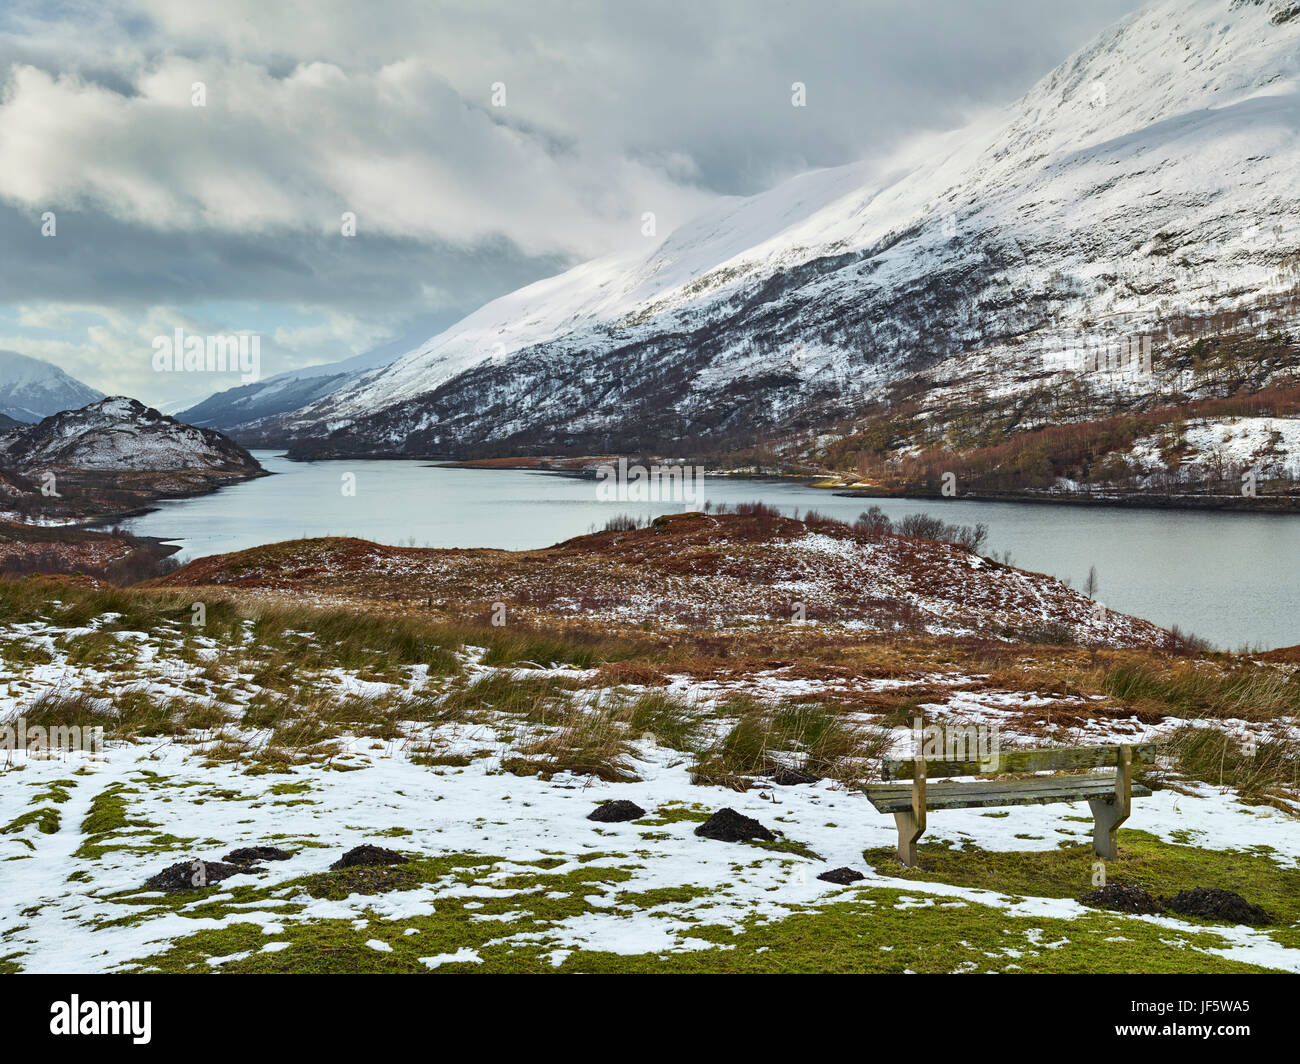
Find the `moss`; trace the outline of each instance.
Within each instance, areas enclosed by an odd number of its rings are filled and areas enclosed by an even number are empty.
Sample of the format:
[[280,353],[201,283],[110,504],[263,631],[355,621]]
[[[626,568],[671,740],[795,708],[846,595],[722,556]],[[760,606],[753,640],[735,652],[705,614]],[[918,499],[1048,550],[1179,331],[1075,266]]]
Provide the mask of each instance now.
[[0,830],[0,834],[16,834],[21,832],[30,825],[35,825],[38,831],[43,834],[52,834],[57,833],[60,827],[61,820],[58,810],[52,807],[42,807],[36,809],[32,809],[16,818]]
[[[1294,927],[1300,919],[1300,867],[1283,867],[1262,851],[1213,850],[1167,842],[1143,831],[1120,830],[1118,858],[1106,862],[1107,882],[1138,885],[1156,897],[1168,897],[1183,889],[1199,886],[1232,890],[1268,911],[1279,923],[1265,931],[1283,945],[1300,945],[1300,934]],[[893,848],[866,850],[864,857],[870,865],[893,877],[941,882],[1023,896],[1077,898],[1093,889],[1092,878],[1095,858],[1090,843],[1040,851],[993,852],[970,846],[955,848],[922,842],[918,847],[918,868],[905,868],[897,862]],[[1195,918],[1178,917],[1194,923],[1210,924]]]
[[110,785],[93,799],[89,810],[81,825],[81,832],[86,837],[73,856],[86,859],[97,859],[112,849],[132,849],[145,850],[159,848],[148,844],[117,843],[110,841],[129,829],[151,829],[159,826],[151,822],[128,817],[127,795],[139,793],[137,789],[120,782]]
[[788,853],[814,860],[821,860],[820,855],[803,843],[781,837],[774,841],[751,840],[748,844],[758,848],[775,852]]
[[[112,924],[137,923],[165,912],[197,919],[236,919],[256,903],[277,904],[275,915],[286,917],[284,933],[265,937],[257,926],[238,922],[178,939],[165,951],[131,965],[134,970],[208,971],[208,959],[259,950],[271,941],[290,941],[291,947],[282,953],[256,954],[219,966],[222,971],[264,972],[284,971],[365,972],[428,971],[418,957],[477,947],[509,935],[544,935],[562,921],[608,910],[608,904],[596,904],[592,899],[609,900],[609,888],[630,878],[633,872],[623,868],[585,867],[562,873],[523,872],[483,879],[502,859],[474,854],[451,854],[395,866],[350,869],[294,879],[271,890],[248,886],[221,891],[218,900],[196,901],[194,893],[167,896],[117,895],[110,900],[138,908],[113,919]],[[438,891],[434,913],[388,922],[374,915],[368,927],[355,930],[351,920],[292,921],[302,907],[284,902],[302,892],[339,901],[354,893],[383,893],[390,889],[411,890],[423,887]],[[540,945],[501,948],[531,958],[528,970],[550,970],[540,959]],[[503,893],[496,896],[455,895],[447,882],[449,878],[461,887],[486,886]],[[387,939],[394,948],[393,954],[380,954],[364,944],[371,938]],[[417,935],[405,936],[406,927],[417,928]]]
[[704,823],[713,812],[709,807],[698,804],[668,803],[657,808],[652,816],[639,819],[634,822],[638,826],[656,827],[683,822]]
[[[474,950],[480,961],[438,965],[438,972],[688,972],[703,973],[1024,971],[1029,972],[1244,972],[1265,970],[1204,952],[1229,946],[1221,936],[1205,931],[1182,932],[1111,914],[1094,914],[1074,920],[1018,918],[997,907],[919,897],[904,890],[859,888],[852,899],[819,908],[804,908],[777,922],[751,917],[739,927],[697,924],[674,932],[676,949],[630,955],[570,948],[554,934],[555,923],[591,908],[575,898],[547,899],[539,892],[477,904],[441,897],[436,912],[386,922],[373,913],[365,926],[357,927],[349,920],[324,920],[300,925],[287,920],[283,932],[268,936],[254,923],[238,923],[180,938],[166,950],[130,965],[137,971],[280,973],[392,973],[428,971],[420,958],[453,955],[463,949]],[[683,900],[673,892],[647,892],[613,897],[658,905]],[[388,944],[392,951],[377,951],[366,944],[376,938]],[[519,914],[515,920],[482,919],[486,916]],[[274,952],[262,952],[271,943],[288,945]],[[216,966],[208,963],[211,958],[231,958]],[[511,942],[510,936],[537,936]]]
[[268,789],[268,793],[278,796],[310,793],[312,789],[312,783],[305,781],[290,783],[278,783],[273,785]]
[[640,910],[649,910],[660,906],[685,904],[697,900],[714,896],[717,892],[714,888],[687,885],[682,886],[658,888],[651,890],[619,893],[613,898],[616,906],[631,906]]
[[66,779],[64,780],[56,780],[41,784],[32,784],[44,788],[40,793],[33,796],[32,803],[47,802],[58,804],[64,804],[70,799],[72,791],[77,785],[75,780]]

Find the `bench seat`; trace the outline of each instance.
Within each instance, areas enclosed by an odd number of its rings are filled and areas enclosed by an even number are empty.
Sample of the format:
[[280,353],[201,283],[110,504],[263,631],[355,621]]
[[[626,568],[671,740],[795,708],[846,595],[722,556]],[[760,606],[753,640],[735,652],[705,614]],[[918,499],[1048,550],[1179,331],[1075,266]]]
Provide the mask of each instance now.
[[[1071,776],[1057,775],[995,782],[944,781],[928,783],[925,804],[927,809],[979,808],[1033,804],[1047,804],[1113,798],[1115,793],[1115,775]],[[867,785],[863,790],[876,810],[883,813],[894,813],[912,810],[913,786],[909,784]],[[1135,796],[1149,796],[1151,792],[1148,787],[1135,783],[1131,785],[1131,794]]]
[[[1130,816],[1132,796],[1150,796],[1150,789],[1132,781],[1134,765],[1153,764],[1156,753],[1154,744],[1128,744],[1000,750],[972,760],[964,755],[970,749],[969,736],[957,736],[962,741],[942,745],[948,757],[924,757],[921,739],[924,730],[918,718],[913,729],[918,735],[917,752],[911,759],[882,758],[881,775],[884,781],[910,780],[909,784],[888,782],[863,786],[862,790],[876,810],[894,816],[898,833],[898,856],[903,865],[916,866],[916,843],[925,830],[929,810],[996,807],[1088,801],[1092,813],[1094,853],[1107,860],[1117,856],[1117,829]],[[1110,769],[1104,774],[1083,770]],[[1052,775],[1025,775],[1046,772]]]

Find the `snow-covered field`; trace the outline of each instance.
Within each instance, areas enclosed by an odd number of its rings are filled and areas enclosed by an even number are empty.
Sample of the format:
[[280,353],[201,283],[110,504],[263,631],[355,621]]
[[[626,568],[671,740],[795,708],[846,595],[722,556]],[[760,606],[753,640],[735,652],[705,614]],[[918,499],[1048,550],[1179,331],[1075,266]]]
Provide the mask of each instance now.
[[[326,754],[298,758],[278,771],[251,771],[270,734],[240,724],[240,714],[267,692],[215,641],[198,640],[189,661],[177,655],[168,635],[115,632],[123,656],[102,655],[94,666],[69,660],[103,620],[71,630],[34,623],[0,629],[11,650],[0,670],[0,722],[30,712],[43,695],[98,694],[117,706],[130,694],[219,705],[230,726],[107,744],[101,757],[11,754],[0,768],[0,963],[25,972],[124,970],[181,942],[203,968],[217,969],[293,949],[316,927],[353,938],[341,948],[401,956],[418,943],[425,968],[476,964],[514,950],[539,951],[555,966],[592,953],[658,957],[746,948],[742,934],[848,904],[892,919],[925,909],[1006,920],[1004,949],[952,944],[948,970],[1016,970],[1028,955],[1068,942],[1071,925],[1097,935],[1097,912],[1064,897],[1030,897],[897,877],[889,864],[868,865],[863,850],[895,845],[894,821],[875,812],[862,793],[830,780],[791,787],[764,782],[745,792],[691,782],[692,757],[643,734],[630,740],[632,781],[615,783],[562,771],[549,778],[503,772],[503,764],[549,727],[498,711],[398,727],[386,735],[344,733]],[[708,682],[677,675],[668,691],[698,706],[706,727],[725,732],[730,721],[709,714],[734,694],[784,701],[804,694],[893,693],[914,686],[928,720],[998,723],[1005,743],[1042,740],[1040,725],[1054,707],[1087,709],[1088,696],[1045,697],[990,687],[982,678],[945,671],[896,679],[809,680],[772,668]],[[1211,851],[1263,849],[1283,869],[1300,863],[1300,819],[1197,782],[1136,800],[1128,829]],[[1087,804],[932,813],[927,840],[989,851],[1048,851],[1090,839]],[[1162,945],[1287,971],[1300,971],[1300,953],[1263,928],[1192,925],[1176,918],[1105,915],[1107,933],[1156,929]],[[463,654],[466,677],[434,676],[418,665],[398,684],[330,668],[316,678],[339,699],[393,698],[398,722],[402,703],[483,678],[591,680],[596,669],[491,669],[472,647]],[[390,846],[436,864],[399,889],[334,897],[310,887],[346,849],[364,843]],[[176,861],[217,861],[232,848],[269,844],[295,851],[293,857],[190,896],[148,891],[144,880]],[[1045,730],[1066,742],[1149,741],[1182,721],[1141,722],[1119,716]],[[693,834],[701,819],[724,806],[755,818],[783,836],[776,848],[714,841]],[[628,823],[592,823],[586,814],[611,797],[638,802],[647,816]],[[818,873],[846,865],[866,877],[850,887],[818,881]],[[250,757],[225,760],[215,750],[240,733]],[[13,646],[38,648],[46,662],[15,666]],[[1221,726],[1265,739],[1269,729],[1240,720]],[[52,824],[15,820],[35,809],[54,809]],[[116,821],[104,826],[105,801],[120,803]],[[1087,889],[1090,861],[1080,860],[1080,894]],[[897,750],[906,751],[911,733],[899,728]],[[228,948],[222,935],[236,932],[241,949]],[[597,698],[590,688],[573,691],[574,700]]]

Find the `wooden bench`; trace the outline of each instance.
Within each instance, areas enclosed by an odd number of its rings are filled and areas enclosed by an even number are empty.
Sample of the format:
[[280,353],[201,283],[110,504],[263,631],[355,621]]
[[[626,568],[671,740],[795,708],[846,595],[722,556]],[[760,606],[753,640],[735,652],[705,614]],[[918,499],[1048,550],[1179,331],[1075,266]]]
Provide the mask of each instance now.
[[[906,866],[916,865],[916,842],[926,829],[927,809],[973,808],[1088,801],[1094,818],[1094,852],[1108,860],[1116,855],[1116,830],[1129,816],[1132,796],[1148,796],[1151,790],[1131,780],[1134,764],[1153,763],[1155,751],[1153,744],[1005,750],[985,760],[949,761],[915,759],[883,759],[882,779],[912,781],[908,784],[867,785],[864,790],[876,810],[895,815],[898,832],[898,857]],[[1023,779],[928,782],[932,779],[1103,768],[1113,766],[1114,773],[1037,776]]]

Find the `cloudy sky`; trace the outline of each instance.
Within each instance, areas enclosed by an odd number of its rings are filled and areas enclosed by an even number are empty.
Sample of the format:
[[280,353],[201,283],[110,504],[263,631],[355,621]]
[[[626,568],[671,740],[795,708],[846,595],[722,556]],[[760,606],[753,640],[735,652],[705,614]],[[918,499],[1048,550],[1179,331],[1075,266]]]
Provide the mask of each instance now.
[[[198,335],[248,331],[262,336],[263,376],[380,348],[399,354],[498,294],[642,239],[642,212],[653,210],[662,233],[718,196],[752,194],[802,170],[886,154],[912,135],[960,126],[982,111],[1009,102],[1139,0],[789,0],[220,0],[4,0],[0,5],[0,347],[48,360],[97,388],[166,407],[237,383],[216,377],[152,372],[153,338],[179,327]],[[806,107],[790,106],[794,81],[806,83]],[[355,214],[355,236],[342,235],[344,212]]]

